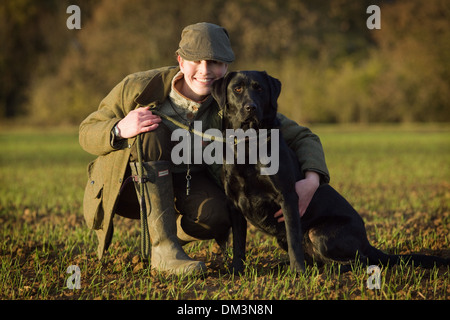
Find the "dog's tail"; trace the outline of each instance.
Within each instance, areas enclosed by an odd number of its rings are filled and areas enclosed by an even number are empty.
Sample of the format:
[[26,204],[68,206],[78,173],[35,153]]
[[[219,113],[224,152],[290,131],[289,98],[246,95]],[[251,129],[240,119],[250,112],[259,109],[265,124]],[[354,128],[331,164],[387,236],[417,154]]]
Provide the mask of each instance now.
[[390,266],[402,264],[418,266],[425,268],[432,268],[435,266],[450,266],[450,259],[436,256],[411,253],[413,254],[403,254],[401,255],[387,254],[380,250],[372,246],[370,246],[366,253],[366,256],[370,264],[377,265]]

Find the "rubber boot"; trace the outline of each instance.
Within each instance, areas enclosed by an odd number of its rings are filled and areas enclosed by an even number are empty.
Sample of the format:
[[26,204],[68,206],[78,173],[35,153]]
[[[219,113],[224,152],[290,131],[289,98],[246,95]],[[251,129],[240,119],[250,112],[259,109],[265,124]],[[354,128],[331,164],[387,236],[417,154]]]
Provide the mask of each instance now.
[[183,246],[191,242],[200,240],[202,239],[196,238],[187,234],[182,227],[181,224],[182,215],[178,215],[176,219],[177,232],[177,236],[179,243]]
[[149,162],[142,162],[142,175],[139,175],[140,170],[138,162],[131,162],[130,165],[136,191],[141,202],[140,192],[141,188],[140,184],[143,185],[143,193],[142,197],[145,202],[145,210],[147,214],[147,224],[151,242],[151,267],[160,271],[164,271],[176,274],[186,274],[199,273],[205,271],[206,267],[204,263],[191,259],[183,250],[177,238],[176,214],[174,206],[174,198],[172,180],[172,175],[170,171],[168,161],[153,161]]

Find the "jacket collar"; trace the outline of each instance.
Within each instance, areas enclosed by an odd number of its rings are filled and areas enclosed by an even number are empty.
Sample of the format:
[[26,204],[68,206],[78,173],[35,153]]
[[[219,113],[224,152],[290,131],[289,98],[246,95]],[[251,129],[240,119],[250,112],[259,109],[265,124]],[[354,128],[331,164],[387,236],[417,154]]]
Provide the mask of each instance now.
[[135,99],[136,103],[142,106],[146,106],[150,104],[154,104],[157,105],[161,103],[166,99],[170,92],[171,88],[171,83],[173,78],[180,70],[178,66],[176,67],[171,67],[163,69],[159,72],[154,75],[149,81],[144,89]]

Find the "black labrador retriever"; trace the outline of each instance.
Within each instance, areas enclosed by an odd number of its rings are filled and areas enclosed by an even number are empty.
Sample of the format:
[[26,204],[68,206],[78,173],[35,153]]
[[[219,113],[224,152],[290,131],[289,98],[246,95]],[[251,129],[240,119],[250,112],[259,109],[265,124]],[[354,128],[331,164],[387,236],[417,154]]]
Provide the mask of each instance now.
[[[234,164],[224,163],[223,168],[224,177],[223,181],[226,195],[231,200],[230,211],[233,235],[233,261],[232,266],[235,271],[242,271],[245,252],[246,233],[247,229],[246,218],[255,226],[276,237],[280,245],[288,251],[291,268],[300,271],[305,269],[300,218],[298,210],[298,197],[295,190],[295,182],[301,178],[301,174],[296,163],[295,156],[282,137],[278,136],[278,141],[270,141],[275,138],[270,130],[263,136],[259,136],[259,144],[265,143],[267,152],[274,152],[270,148],[274,142],[278,146],[280,163],[276,174],[268,175],[261,175],[260,171],[265,167],[259,160],[254,164],[237,164],[238,150],[234,153]],[[278,80],[263,73],[253,72],[229,73],[225,78],[216,81],[212,93],[220,106],[224,107],[224,129],[255,129],[258,134],[261,129],[275,129],[278,125],[276,116],[277,112],[277,101],[281,88],[281,84]],[[285,223],[277,223],[274,213],[282,207]],[[250,154],[250,141],[242,141],[246,148],[246,157]]]
[[[265,72],[245,71],[243,72],[231,72],[213,84],[212,94],[224,112],[224,129],[254,129],[256,133],[265,132],[258,137],[260,142],[266,143],[266,149],[270,152],[279,152],[279,169],[276,174],[260,175],[261,169],[266,166],[259,159],[254,163],[247,162],[238,164],[236,157],[240,154],[235,153],[234,163],[224,163],[223,168],[223,182],[226,194],[230,201],[230,212],[232,224],[233,244],[233,258],[232,267],[235,272],[242,272],[244,267],[247,220],[261,230],[276,237],[280,246],[288,252],[291,269],[301,273],[305,268],[305,259],[309,264],[313,261],[321,264],[333,261],[347,265],[358,258],[363,264],[373,264],[392,265],[403,261],[426,267],[437,265],[449,265],[449,259],[418,254],[402,255],[388,255],[370,245],[362,218],[348,202],[328,184],[324,184],[319,187],[301,220],[298,211],[298,198],[294,186],[302,177],[296,157],[281,135],[270,134],[272,129],[277,129],[279,125],[277,117],[277,102],[281,89],[280,81],[270,76]],[[273,214],[282,207],[285,223],[278,223]],[[238,142],[244,144],[248,155],[251,143],[248,138]],[[278,150],[270,150],[271,142],[277,137]]]

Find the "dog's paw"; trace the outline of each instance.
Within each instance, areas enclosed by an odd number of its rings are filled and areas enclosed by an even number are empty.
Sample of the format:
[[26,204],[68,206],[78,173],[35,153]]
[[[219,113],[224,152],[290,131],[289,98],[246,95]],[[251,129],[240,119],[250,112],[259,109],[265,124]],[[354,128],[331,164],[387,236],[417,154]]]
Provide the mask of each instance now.
[[303,261],[303,263],[299,262],[295,261],[297,262],[291,262],[290,264],[290,268],[291,272],[295,272],[297,274],[301,274],[305,272],[305,265]]
[[233,261],[230,268],[230,273],[233,273],[235,275],[242,275],[244,271],[244,263],[243,265],[242,261],[238,262]]

